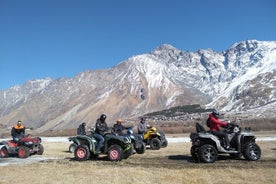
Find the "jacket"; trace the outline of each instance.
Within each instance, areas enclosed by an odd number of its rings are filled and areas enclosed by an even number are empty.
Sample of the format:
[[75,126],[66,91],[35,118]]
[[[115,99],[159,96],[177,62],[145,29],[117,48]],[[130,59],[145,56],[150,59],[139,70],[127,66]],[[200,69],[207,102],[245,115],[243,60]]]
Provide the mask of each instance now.
[[209,114],[210,122],[210,130],[213,131],[219,131],[221,126],[226,126],[227,124],[228,123],[224,122],[221,121],[217,118],[211,113]]
[[105,121],[103,122],[99,120],[101,119],[97,119],[95,129],[95,133],[102,135],[104,135],[104,132],[108,130],[108,127],[106,122]]
[[120,124],[114,124],[113,129],[115,134],[116,133],[120,135],[124,134],[123,133],[123,130],[127,128]]
[[138,134],[144,134],[146,132],[147,128],[147,127],[146,123],[144,123],[140,122],[138,125]]
[[82,124],[78,126],[80,127],[77,128],[77,135],[86,135],[86,133],[85,126],[82,126]]
[[13,127],[11,131],[11,135],[12,137],[16,137],[19,138],[24,136],[25,134],[25,128],[22,124],[21,126],[16,125],[14,126]]

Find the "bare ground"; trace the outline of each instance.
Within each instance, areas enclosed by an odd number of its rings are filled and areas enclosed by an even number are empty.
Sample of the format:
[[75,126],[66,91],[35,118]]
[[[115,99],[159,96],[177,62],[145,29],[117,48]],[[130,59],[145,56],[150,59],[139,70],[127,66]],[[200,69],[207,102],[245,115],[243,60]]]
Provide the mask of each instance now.
[[[190,143],[170,143],[168,147],[156,151],[147,149],[145,154],[140,155],[136,154],[132,155],[131,157],[120,162],[109,162],[105,156],[102,156],[96,160],[90,160],[82,162],[75,161],[73,154],[68,152],[69,143],[43,143],[46,152],[42,156],[34,155],[26,159],[19,159],[20,164],[16,163],[0,167],[1,169],[0,184],[13,183],[17,182],[23,183],[52,183],[65,184],[72,183],[113,183],[117,184],[132,183],[141,183],[145,184],[150,183],[202,183],[206,184],[213,183],[242,183],[246,184],[259,183],[274,184],[276,180],[276,141],[259,141],[258,143],[262,150],[262,156],[260,160],[255,162],[247,161],[243,159],[230,159],[228,155],[220,156],[218,161],[212,164],[203,164],[195,163],[190,155]],[[1,163],[5,162],[4,157],[0,162]],[[275,135],[273,132],[271,135]]]

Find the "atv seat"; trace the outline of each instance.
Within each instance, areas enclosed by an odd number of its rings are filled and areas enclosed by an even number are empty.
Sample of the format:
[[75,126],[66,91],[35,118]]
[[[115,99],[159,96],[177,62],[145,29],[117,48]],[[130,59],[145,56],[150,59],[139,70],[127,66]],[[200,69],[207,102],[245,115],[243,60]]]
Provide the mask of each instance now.
[[200,124],[198,123],[196,123],[196,128],[197,132],[206,132],[205,128]]

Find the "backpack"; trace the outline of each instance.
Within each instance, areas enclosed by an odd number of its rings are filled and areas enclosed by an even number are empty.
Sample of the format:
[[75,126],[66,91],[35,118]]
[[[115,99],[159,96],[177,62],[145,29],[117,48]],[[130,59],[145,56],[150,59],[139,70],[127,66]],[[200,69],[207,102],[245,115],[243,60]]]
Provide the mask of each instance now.
[[210,117],[208,117],[208,120],[207,118],[206,123],[207,127],[210,127],[211,125]]

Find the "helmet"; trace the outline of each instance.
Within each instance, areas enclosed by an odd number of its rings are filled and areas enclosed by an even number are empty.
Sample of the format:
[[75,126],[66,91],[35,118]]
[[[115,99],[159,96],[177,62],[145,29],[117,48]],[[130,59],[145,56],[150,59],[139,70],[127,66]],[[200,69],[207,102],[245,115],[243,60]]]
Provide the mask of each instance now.
[[219,115],[218,109],[217,111],[216,109],[212,111],[212,113],[217,119]]
[[117,119],[117,123],[122,123],[122,120],[121,119]]
[[132,133],[133,135],[133,131],[132,128],[130,128],[127,130],[127,134],[131,135]]
[[81,124],[84,128],[86,125],[86,123],[84,122]]
[[17,124],[19,127],[22,123],[20,120],[18,120]]
[[103,114],[100,116],[100,120],[105,121],[106,117],[107,118],[105,114]]

